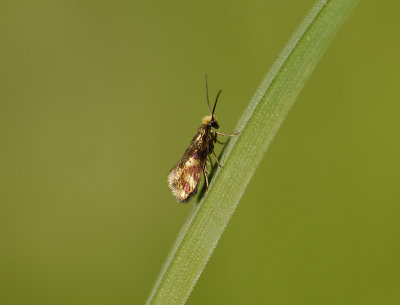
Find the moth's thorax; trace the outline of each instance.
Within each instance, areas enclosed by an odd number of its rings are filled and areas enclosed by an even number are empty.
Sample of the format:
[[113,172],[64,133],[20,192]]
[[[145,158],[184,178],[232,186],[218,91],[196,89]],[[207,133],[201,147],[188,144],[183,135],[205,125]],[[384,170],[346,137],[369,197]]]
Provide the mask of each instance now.
[[213,119],[213,121],[218,122],[218,120],[216,116],[215,115],[213,116],[209,115],[207,116],[206,116],[202,119],[202,123],[205,125],[208,125]]

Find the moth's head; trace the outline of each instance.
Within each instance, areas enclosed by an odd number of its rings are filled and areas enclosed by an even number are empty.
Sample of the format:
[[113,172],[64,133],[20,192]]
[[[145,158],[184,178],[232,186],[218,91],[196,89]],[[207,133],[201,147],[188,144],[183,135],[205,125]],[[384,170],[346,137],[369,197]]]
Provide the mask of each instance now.
[[210,126],[216,129],[219,129],[219,126],[217,117],[214,115],[208,115],[210,116],[205,116],[202,121],[203,124],[209,126]]

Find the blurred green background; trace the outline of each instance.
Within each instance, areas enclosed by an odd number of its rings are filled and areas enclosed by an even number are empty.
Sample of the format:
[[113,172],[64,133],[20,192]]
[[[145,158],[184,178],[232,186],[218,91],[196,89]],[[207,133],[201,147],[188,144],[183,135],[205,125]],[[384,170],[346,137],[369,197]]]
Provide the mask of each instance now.
[[[180,157],[207,111],[203,75],[208,72],[211,97],[224,88],[217,111],[222,131],[230,132],[263,77],[314,1],[156,1],[1,1],[0,9],[0,304],[11,305],[40,304],[144,304],[176,236],[192,205],[177,204],[166,184],[167,173]],[[377,1],[361,1],[332,43],[288,116],[241,200],[238,208],[187,304],[400,304],[400,147],[399,138],[400,2],[392,0],[381,3]]]

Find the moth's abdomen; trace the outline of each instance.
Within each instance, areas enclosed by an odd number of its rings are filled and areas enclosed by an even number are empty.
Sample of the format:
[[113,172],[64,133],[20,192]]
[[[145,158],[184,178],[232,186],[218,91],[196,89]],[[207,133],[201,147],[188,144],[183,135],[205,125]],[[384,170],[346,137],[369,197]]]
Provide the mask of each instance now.
[[196,193],[198,184],[199,184],[202,174],[204,166],[204,161],[195,154],[189,158],[183,163],[179,162],[170,172],[168,176],[169,187],[174,195],[178,201],[183,202],[187,201],[190,197]]

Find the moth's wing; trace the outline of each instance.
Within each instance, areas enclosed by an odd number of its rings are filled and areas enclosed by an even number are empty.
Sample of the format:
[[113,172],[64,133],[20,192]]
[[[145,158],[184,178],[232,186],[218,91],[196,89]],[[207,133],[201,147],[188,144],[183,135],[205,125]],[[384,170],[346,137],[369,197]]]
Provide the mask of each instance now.
[[189,145],[182,157],[169,172],[168,179],[170,182],[170,176],[176,174],[181,169],[182,169],[189,158],[190,155],[192,155],[195,149],[192,145]]
[[179,202],[185,202],[189,200],[191,196],[195,194],[203,172],[204,164],[205,160],[202,160],[194,147],[189,147],[180,161],[173,167],[168,176],[168,180],[169,186],[173,194]]
[[206,131],[206,127],[202,126],[197,131],[181,159],[169,172],[168,179],[169,186],[173,194],[179,202],[186,202],[196,193],[198,184],[199,184],[206,160],[207,152],[207,148],[203,139]]

